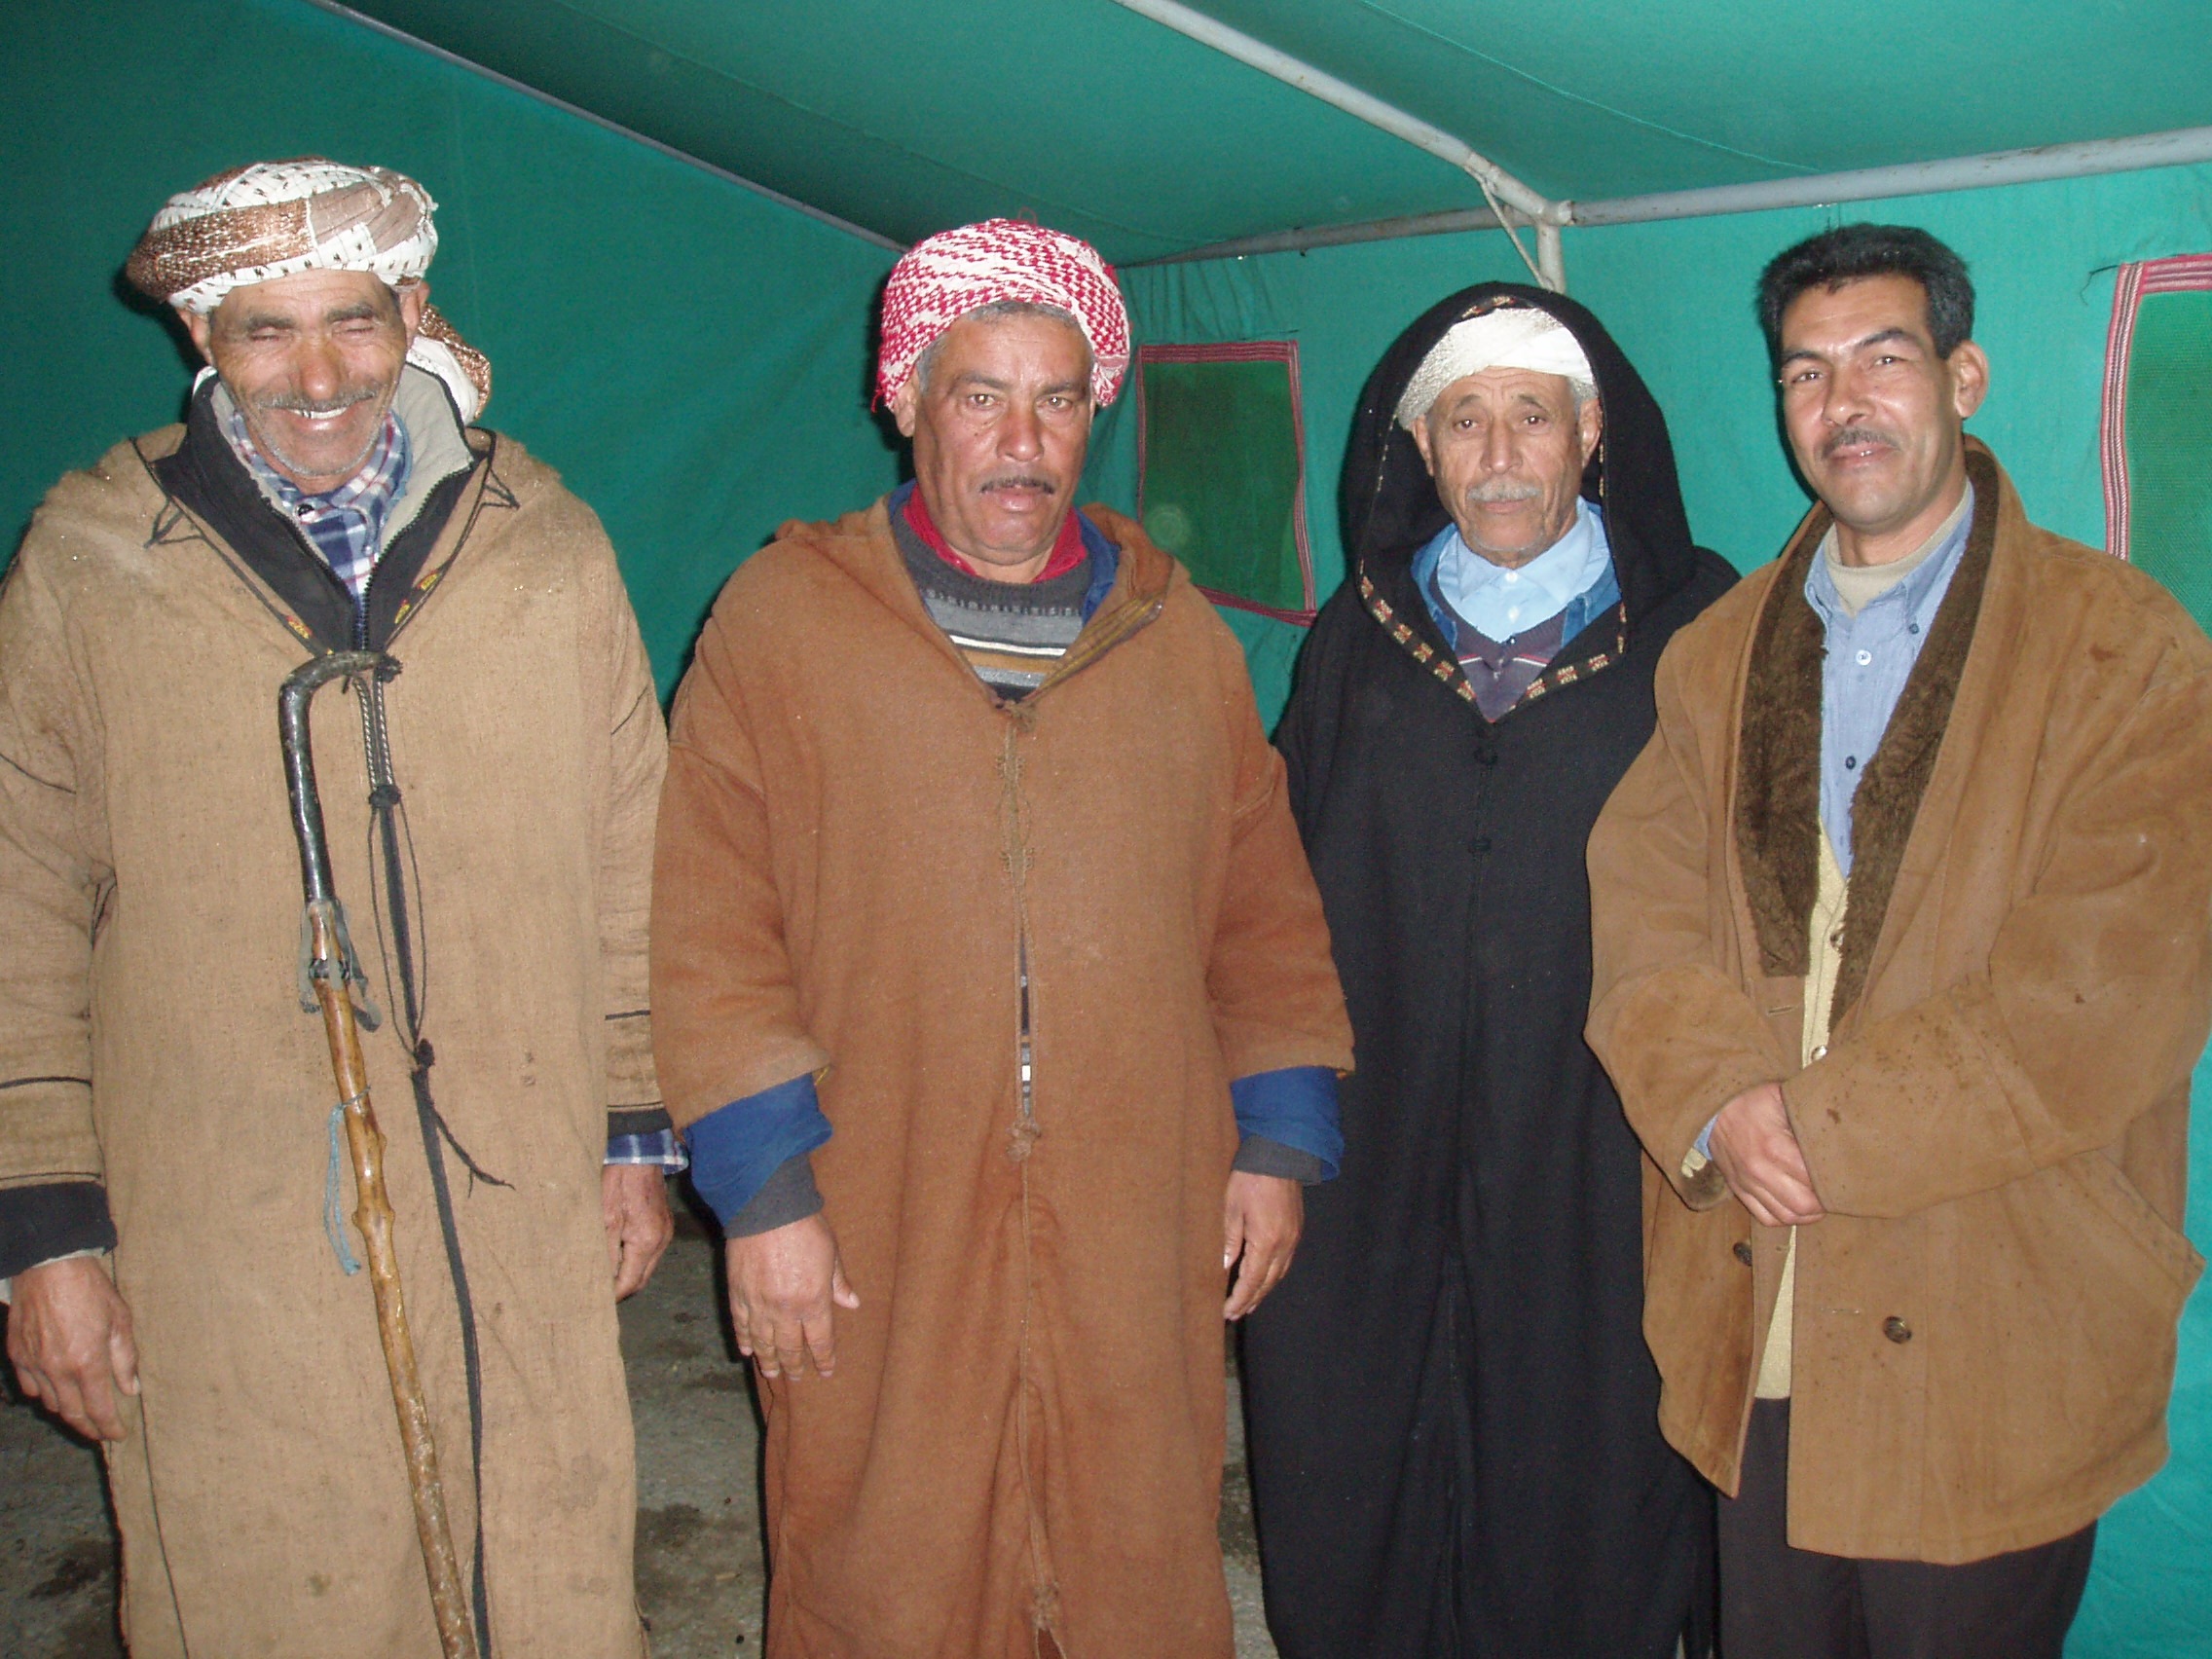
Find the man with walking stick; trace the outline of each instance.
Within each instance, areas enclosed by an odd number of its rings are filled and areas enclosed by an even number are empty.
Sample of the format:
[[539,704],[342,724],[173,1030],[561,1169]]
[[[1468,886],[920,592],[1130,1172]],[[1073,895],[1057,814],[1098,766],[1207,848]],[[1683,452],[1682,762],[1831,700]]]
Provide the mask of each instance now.
[[[490,368],[426,304],[433,203],[401,174],[310,159],[236,169],[169,201],[129,261],[130,279],[176,309],[207,362],[184,422],[121,446],[48,496],[0,594],[0,1280],[12,1280],[8,1350],[22,1387],[80,1431],[102,1439],[124,1551],[123,1625],[133,1655],[312,1653],[322,1659],[546,1653],[630,1659],[644,1651],[632,1589],[633,1456],[613,1303],[643,1284],[671,1235],[661,1164],[676,1159],[651,1064],[644,929],[663,735],[647,665],[609,548],[593,515],[513,442],[473,424]],[[311,734],[322,806],[295,848],[285,762],[299,779]],[[344,682],[309,705],[304,682],[280,752],[276,692],[305,663]],[[452,1555],[434,1617],[438,1535]]]

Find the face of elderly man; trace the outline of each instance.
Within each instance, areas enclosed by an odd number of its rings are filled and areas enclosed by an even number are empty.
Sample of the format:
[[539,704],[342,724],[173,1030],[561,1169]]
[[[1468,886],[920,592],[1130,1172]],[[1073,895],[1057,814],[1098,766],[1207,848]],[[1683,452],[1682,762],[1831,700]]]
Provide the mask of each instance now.
[[425,305],[428,287],[418,280],[395,289],[367,273],[316,270],[235,288],[209,314],[179,311],[194,342],[238,402],[255,445],[273,466],[312,495],[337,488],[356,474],[376,444]]
[[1577,407],[1569,381],[1561,375],[1512,368],[1492,368],[1447,385],[1412,434],[1466,546],[1491,562],[1509,569],[1524,565],[1551,547],[1572,524],[1581,478],[1602,435],[1602,411],[1595,397]]
[[1025,583],[1035,577],[1048,561],[1082,474],[1093,413],[1090,351],[1079,328],[1052,315],[1027,310],[1010,315],[962,317],[942,334],[919,372],[896,391],[890,403],[900,430],[912,440],[916,480],[930,515],[954,550],[996,579]]

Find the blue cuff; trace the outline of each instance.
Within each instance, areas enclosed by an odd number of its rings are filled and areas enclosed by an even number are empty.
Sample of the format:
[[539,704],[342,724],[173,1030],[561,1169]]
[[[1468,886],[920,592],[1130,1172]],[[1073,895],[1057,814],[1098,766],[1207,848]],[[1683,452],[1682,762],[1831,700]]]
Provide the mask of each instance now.
[[1717,1113],[1710,1119],[1693,1143],[1696,1151],[1710,1162],[1712,1156],[1712,1138],[1717,1123]]
[[643,1133],[612,1133],[608,1135],[604,1162],[608,1164],[651,1164],[673,1173],[682,1171],[688,1163],[688,1159],[671,1126]]
[[1300,1066],[1259,1073],[1232,1082],[1232,1100],[1241,1136],[1263,1138],[1313,1155],[1325,1167],[1324,1180],[1336,1176],[1344,1152],[1337,1074],[1326,1066]]
[[809,1073],[748,1096],[706,1115],[686,1130],[692,1186],[725,1225],[735,1218],[782,1164],[793,1157],[819,1147],[830,1138],[831,1126],[820,1110],[813,1077]]

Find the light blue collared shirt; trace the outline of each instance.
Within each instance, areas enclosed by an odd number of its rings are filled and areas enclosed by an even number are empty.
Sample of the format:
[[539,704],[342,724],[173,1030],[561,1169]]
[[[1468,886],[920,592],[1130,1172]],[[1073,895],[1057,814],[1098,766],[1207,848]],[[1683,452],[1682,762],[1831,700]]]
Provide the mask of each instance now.
[[1599,615],[1621,601],[1602,510],[1585,499],[1578,499],[1575,521],[1558,542],[1516,571],[1506,571],[1470,549],[1451,523],[1414,555],[1411,572],[1447,641],[1456,649],[1456,625],[1437,600],[1492,640],[1502,643],[1564,612],[1562,645],[1571,641]]
[[[1823,624],[1825,637],[1822,704],[1821,820],[1846,876],[1852,867],[1852,804],[1862,769],[1878,748],[1961,560],[1972,526],[1974,494],[1971,483],[1955,518],[1939,544],[1902,578],[1852,615],[1835,584],[1825,546],[1816,552],[1805,585],[1805,597]],[[1715,1119],[1708,1121],[1693,1144],[1709,1159]]]
[[1973,493],[1970,485],[1956,521],[1941,542],[1903,578],[1853,614],[1847,609],[1833,578],[1825,550],[1815,555],[1804,595],[1825,627],[1826,647],[1823,673],[1821,777],[1821,818],[1846,876],[1853,866],[1852,805],[1860,778],[1878,748],[1962,557],[1972,524]]

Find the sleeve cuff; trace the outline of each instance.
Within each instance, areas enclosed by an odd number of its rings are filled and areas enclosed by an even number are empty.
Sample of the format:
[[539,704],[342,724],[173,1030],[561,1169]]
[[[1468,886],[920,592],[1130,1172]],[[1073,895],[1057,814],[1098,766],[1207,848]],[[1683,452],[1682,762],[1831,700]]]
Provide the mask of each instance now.
[[654,1165],[672,1173],[681,1172],[688,1166],[689,1159],[679,1142],[672,1125],[644,1133],[609,1133],[604,1161],[605,1164]]
[[812,1074],[803,1075],[720,1107],[691,1124],[684,1136],[690,1154],[692,1185],[727,1230],[786,1163],[830,1140],[832,1127],[821,1111]]
[[1232,1100],[1240,1133],[1248,1143],[1257,1137],[1310,1156],[1322,1166],[1317,1181],[1335,1177],[1344,1153],[1337,1073],[1326,1066],[1301,1066],[1259,1073],[1232,1082]]
[[812,1175],[810,1155],[801,1153],[786,1161],[771,1174],[744,1208],[724,1224],[725,1237],[749,1236],[783,1227],[817,1213],[825,1206]]
[[65,1181],[0,1190],[0,1278],[12,1278],[27,1268],[66,1256],[113,1250],[118,1240],[102,1184],[90,1181]]
[[1242,1141],[1233,1166],[1235,1171],[1291,1179],[1303,1185],[1312,1185],[1329,1179],[1330,1167],[1312,1154],[1263,1136],[1246,1136]]

